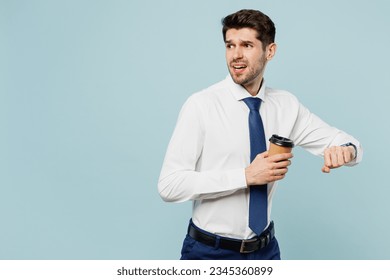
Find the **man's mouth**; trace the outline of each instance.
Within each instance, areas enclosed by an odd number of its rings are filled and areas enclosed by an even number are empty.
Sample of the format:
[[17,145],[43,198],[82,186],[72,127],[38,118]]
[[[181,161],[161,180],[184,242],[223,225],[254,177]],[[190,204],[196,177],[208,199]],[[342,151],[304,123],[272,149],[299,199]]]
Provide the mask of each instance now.
[[238,74],[242,74],[244,73],[247,66],[245,65],[247,64],[241,63],[232,63],[231,66],[233,73],[237,74],[240,75]]
[[234,64],[231,66],[235,69],[243,69],[247,67],[245,64]]
[[231,65],[231,66],[234,72],[236,73],[240,73],[244,71],[247,67],[247,65],[246,64],[238,63],[234,63],[232,64]]

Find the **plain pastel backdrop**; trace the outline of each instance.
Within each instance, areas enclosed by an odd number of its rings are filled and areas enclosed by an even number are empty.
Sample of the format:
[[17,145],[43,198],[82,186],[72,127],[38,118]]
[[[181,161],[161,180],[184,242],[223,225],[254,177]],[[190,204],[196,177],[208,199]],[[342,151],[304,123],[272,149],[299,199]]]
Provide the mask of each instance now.
[[224,16],[243,8],[259,9],[269,15],[276,24],[278,50],[275,58],[268,66],[265,77],[269,86],[290,91],[296,95],[305,106],[332,125],[344,130],[360,140],[364,148],[363,163],[353,168],[341,168],[328,174],[321,173],[322,160],[297,147],[288,176],[279,185],[274,201],[272,214],[284,259],[390,259],[390,193],[388,153],[389,140],[390,67],[389,0],[361,1],[334,0],[324,1],[248,1],[101,0],[97,1],[77,0],[0,0],[0,259],[178,259],[191,211],[191,203],[164,203],[157,192],[157,183],[165,152],[181,106],[188,96],[222,79],[227,75],[220,21]]

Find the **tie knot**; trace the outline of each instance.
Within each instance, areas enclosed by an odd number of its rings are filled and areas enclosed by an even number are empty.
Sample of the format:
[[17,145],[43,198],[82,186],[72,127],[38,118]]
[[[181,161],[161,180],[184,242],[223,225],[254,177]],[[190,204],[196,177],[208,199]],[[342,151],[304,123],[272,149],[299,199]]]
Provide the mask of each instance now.
[[261,102],[261,99],[257,98],[247,97],[249,98],[244,98],[243,100],[249,108],[251,110],[259,111],[260,106]]

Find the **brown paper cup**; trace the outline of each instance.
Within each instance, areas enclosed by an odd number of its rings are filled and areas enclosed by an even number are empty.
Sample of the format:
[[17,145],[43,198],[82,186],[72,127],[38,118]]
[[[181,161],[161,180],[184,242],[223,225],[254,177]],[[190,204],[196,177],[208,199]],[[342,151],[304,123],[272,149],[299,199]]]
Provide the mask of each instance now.
[[270,145],[268,153],[268,156],[271,156],[276,154],[285,153],[289,153],[291,152],[294,145],[293,141],[287,138],[274,134],[269,140],[270,141]]

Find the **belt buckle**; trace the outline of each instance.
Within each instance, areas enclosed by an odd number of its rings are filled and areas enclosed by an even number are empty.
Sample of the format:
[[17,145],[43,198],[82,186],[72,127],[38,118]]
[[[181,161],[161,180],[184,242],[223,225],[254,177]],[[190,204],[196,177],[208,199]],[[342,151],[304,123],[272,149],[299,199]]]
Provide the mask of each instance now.
[[265,242],[265,246],[264,247],[268,246],[268,245],[270,242],[271,239],[270,236],[271,238],[270,233],[269,233],[264,237],[266,237]]
[[256,249],[248,250],[246,250],[246,244],[251,243],[258,241],[257,237],[252,239],[248,239],[244,240],[241,241],[240,253],[251,253],[255,251],[256,251]]
[[260,249],[261,247],[261,249],[266,247],[269,243],[269,234],[265,235],[260,238],[261,242]]

